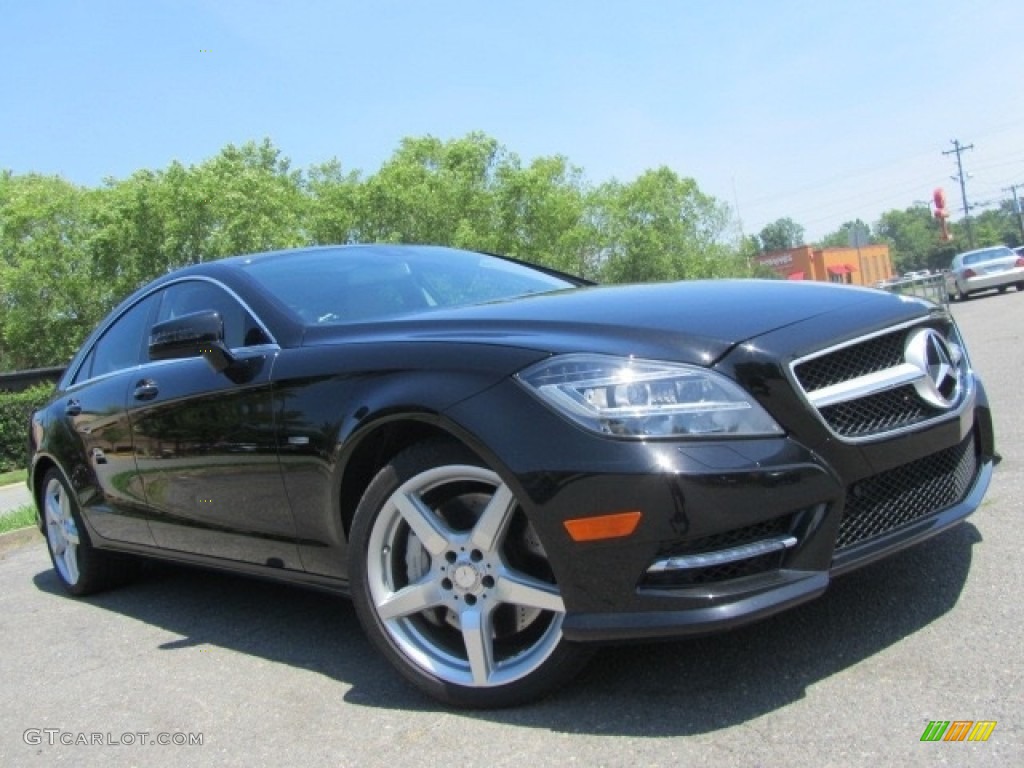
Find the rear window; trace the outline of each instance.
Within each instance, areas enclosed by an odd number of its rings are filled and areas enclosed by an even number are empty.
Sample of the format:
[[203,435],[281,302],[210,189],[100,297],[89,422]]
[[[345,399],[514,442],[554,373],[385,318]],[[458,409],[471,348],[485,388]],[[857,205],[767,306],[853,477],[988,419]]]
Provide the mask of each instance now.
[[1013,257],[1014,253],[1007,247],[998,247],[965,254],[962,263],[965,265],[972,265],[1000,258]]

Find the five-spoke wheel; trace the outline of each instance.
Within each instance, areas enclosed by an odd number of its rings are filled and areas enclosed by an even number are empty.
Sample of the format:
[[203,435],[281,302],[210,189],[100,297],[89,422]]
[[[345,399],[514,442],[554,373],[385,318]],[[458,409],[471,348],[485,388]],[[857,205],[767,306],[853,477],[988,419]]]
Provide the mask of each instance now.
[[43,497],[43,511],[46,528],[47,541],[55,568],[62,582],[69,586],[75,586],[80,580],[78,557],[80,541],[77,525],[72,514],[70,497],[56,473],[51,473],[45,481]]
[[561,628],[566,609],[542,544],[509,487],[465,448],[447,443],[425,443],[404,452],[376,476],[360,503],[353,526],[353,594],[360,617],[370,636],[406,677],[431,694],[459,706],[504,706],[533,697],[576,672],[588,654],[563,639]]
[[54,467],[44,475],[39,503],[44,523],[47,546],[58,579],[67,591],[78,596],[89,594],[125,581],[137,571],[138,562],[129,556],[100,551],[92,546],[83,528],[75,498],[62,474]]

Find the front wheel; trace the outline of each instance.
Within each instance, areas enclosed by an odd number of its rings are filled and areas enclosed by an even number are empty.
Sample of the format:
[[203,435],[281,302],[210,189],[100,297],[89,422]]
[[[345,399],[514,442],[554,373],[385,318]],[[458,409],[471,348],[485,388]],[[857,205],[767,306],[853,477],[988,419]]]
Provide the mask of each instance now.
[[472,707],[502,707],[537,698],[577,673],[589,657],[590,649],[567,642],[560,631],[566,611],[544,547],[509,487],[466,448],[452,443],[426,442],[404,451],[376,475],[358,506],[352,528],[352,589],[357,615],[373,642],[409,681],[428,694],[450,705]]

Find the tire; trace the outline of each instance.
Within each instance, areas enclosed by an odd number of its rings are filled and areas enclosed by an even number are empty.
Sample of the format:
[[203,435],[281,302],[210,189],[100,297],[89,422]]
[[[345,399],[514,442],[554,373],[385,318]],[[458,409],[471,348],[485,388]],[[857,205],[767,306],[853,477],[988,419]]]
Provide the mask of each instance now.
[[359,503],[351,530],[351,587],[356,611],[369,638],[408,681],[432,697],[456,707],[491,708],[510,706],[536,699],[577,674],[592,654],[590,647],[567,642],[560,631],[566,611],[542,545],[509,487],[471,452],[456,443],[428,441],[403,451],[376,475]]
[[957,288],[957,300],[961,302],[966,302],[969,298],[969,294],[958,287]]
[[135,575],[138,569],[138,561],[128,556],[99,551],[91,545],[75,498],[63,476],[57,469],[50,469],[44,477],[39,505],[44,522],[47,546],[55,572],[64,589],[74,596],[85,596],[123,583]]
[[1015,286],[1017,291],[1024,291],[1024,282],[1019,282],[1015,284]]

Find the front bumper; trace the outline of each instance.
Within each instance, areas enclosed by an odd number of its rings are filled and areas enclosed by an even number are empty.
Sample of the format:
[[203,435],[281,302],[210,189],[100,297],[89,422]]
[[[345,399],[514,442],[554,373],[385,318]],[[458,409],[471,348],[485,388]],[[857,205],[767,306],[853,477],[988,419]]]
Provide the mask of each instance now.
[[[979,506],[990,482],[995,456],[991,417],[983,387],[977,381],[970,403],[951,419],[867,445],[844,444],[818,433],[811,447],[792,437],[732,441],[644,442],[610,440],[587,433],[541,407],[514,385],[499,386],[449,412],[462,425],[474,425],[478,451],[494,466],[503,468],[546,550],[568,611],[562,629],[571,641],[618,641],[706,634],[758,620],[821,595],[833,577],[936,535],[961,521]],[[633,510],[642,511],[642,521],[631,537],[577,543],[567,535],[564,520]],[[743,552],[748,544],[795,537],[795,544],[746,559],[679,571],[650,569],[660,562],[700,563],[700,553]],[[877,513],[861,499],[880,487],[888,494]],[[524,441],[509,446],[503,435],[524,436],[523,420],[534,427]],[[495,454],[484,446],[507,446]]]
[[[994,462],[983,462],[971,491],[962,502],[836,555],[831,569],[813,571],[782,568],[764,574],[735,580],[726,587],[691,590],[691,598],[703,599],[706,605],[674,610],[603,612],[569,612],[562,626],[566,637],[577,642],[605,642],[701,635],[744,625],[775,614],[817,597],[825,591],[832,577],[890,555],[942,532],[960,523],[979,506],[989,484]],[[639,590],[641,600],[645,595],[655,595],[652,590]],[[680,590],[674,597],[685,597]]]

